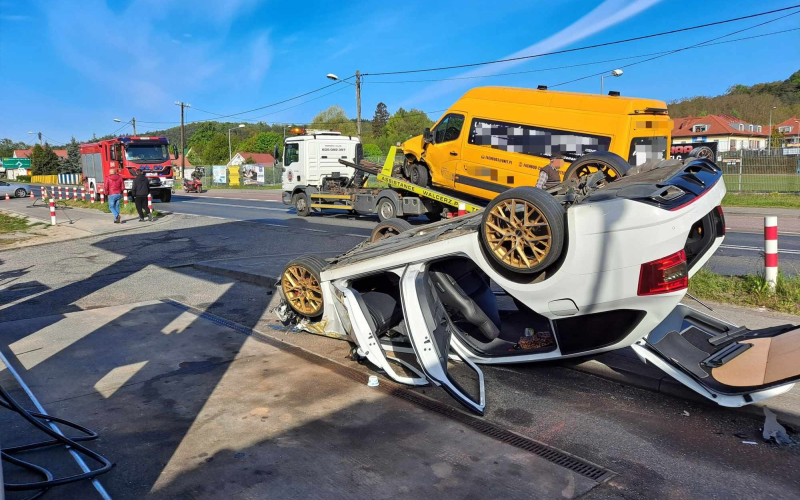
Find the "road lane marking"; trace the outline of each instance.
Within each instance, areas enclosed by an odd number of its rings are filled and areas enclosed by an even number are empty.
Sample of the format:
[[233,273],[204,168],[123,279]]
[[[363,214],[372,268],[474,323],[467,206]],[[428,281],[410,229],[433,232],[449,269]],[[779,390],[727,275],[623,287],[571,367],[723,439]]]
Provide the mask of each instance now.
[[287,213],[289,208],[280,208],[261,207],[245,205],[230,204],[216,203],[212,203],[196,201],[181,201],[180,203],[196,204],[200,204],[214,206],[226,207],[243,208],[252,209],[273,211],[277,211]]
[[[760,247],[745,246],[733,245],[726,245],[722,244],[724,245],[720,245],[720,248],[732,249],[750,251],[764,252],[764,248]],[[783,250],[779,249],[778,252],[781,253],[795,255],[800,255],[800,250],[795,250],[787,249]]]
[[[745,234],[758,234],[763,235],[763,230],[759,231],[753,230],[733,230],[730,228],[726,228],[726,233]],[[789,236],[800,236],[800,232],[788,232],[779,230],[778,235]]]

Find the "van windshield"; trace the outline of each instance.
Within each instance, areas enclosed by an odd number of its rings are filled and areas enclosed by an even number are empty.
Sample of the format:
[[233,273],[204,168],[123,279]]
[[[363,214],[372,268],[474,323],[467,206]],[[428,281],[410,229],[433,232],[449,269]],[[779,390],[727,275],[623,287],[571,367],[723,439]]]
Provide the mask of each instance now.
[[162,163],[169,160],[168,146],[161,144],[150,144],[148,145],[129,145],[125,147],[125,159],[132,162],[139,163]]
[[667,137],[662,136],[658,137],[641,137],[632,139],[629,154],[629,164],[633,166],[637,166],[642,164],[651,159],[662,160],[667,158]]

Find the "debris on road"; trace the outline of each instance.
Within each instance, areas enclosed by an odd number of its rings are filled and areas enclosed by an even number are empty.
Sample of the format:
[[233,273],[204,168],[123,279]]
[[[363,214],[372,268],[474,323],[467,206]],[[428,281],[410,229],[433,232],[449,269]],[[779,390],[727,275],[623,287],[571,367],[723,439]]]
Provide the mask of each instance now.
[[762,433],[763,439],[768,442],[774,440],[774,442],[780,445],[783,444],[792,444],[793,440],[788,435],[785,427],[778,423],[776,415],[766,407],[764,407],[765,421]]
[[690,413],[688,411],[684,410],[682,413],[683,416],[688,417],[690,416]]

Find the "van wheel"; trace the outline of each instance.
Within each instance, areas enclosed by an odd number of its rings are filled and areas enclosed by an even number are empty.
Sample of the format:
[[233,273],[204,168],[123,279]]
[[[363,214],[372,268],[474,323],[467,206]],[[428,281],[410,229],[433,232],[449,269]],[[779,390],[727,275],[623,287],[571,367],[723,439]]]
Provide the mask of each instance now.
[[413,227],[410,223],[402,219],[396,218],[388,219],[382,222],[373,229],[369,241],[372,242],[378,241],[401,233],[408,230],[412,229]]
[[561,254],[564,242],[565,226],[564,218],[565,212],[560,203],[546,191],[528,186],[511,189],[494,198],[484,210],[481,226],[481,239],[485,249],[494,262],[507,270],[523,274],[531,274],[544,270],[555,262]]
[[315,255],[305,255],[287,263],[281,275],[281,290],[285,299],[294,312],[304,317],[311,319],[317,318],[323,314],[323,298],[320,274],[328,265],[323,259]]
[[615,153],[601,151],[588,154],[582,156],[572,163],[566,171],[564,177],[565,182],[571,179],[578,179],[582,177],[588,176],[598,171],[603,171],[607,184],[624,176],[631,167],[629,163]]
[[310,203],[308,195],[304,192],[299,192],[294,195],[292,199],[293,204],[296,210],[298,216],[305,217],[311,214],[311,210]]
[[383,197],[378,203],[376,207],[376,211],[378,215],[381,222],[383,222],[389,219],[397,218],[397,212],[396,207],[393,201],[389,198]]
[[429,183],[429,177],[430,179],[428,168],[424,165],[417,163],[412,163],[409,168],[409,178],[412,183],[419,186],[427,187]]

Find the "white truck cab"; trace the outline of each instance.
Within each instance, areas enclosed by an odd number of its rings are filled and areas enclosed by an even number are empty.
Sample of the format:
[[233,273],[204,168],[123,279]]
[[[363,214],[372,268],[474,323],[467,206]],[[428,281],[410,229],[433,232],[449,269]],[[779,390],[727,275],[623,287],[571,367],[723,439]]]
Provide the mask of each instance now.
[[354,162],[361,147],[358,137],[343,135],[339,132],[329,131],[309,131],[304,135],[287,138],[284,144],[282,186],[284,204],[295,204],[297,197],[303,194],[307,195],[339,185],[344,187],[355,174],[355,169],[342,165],[338,160],[343,159]]

